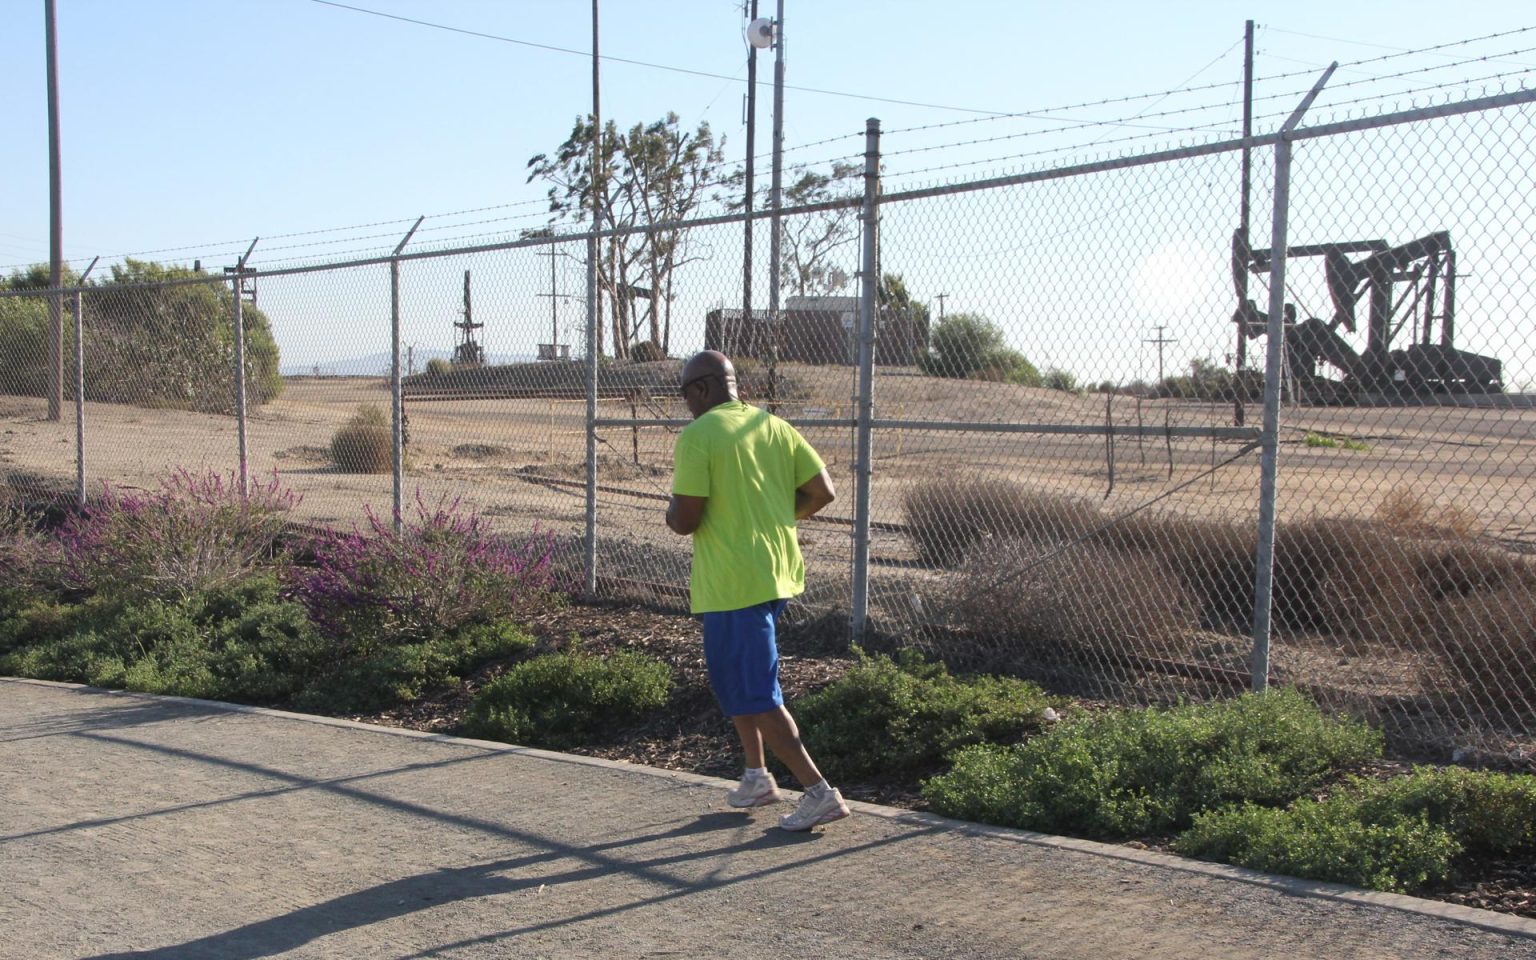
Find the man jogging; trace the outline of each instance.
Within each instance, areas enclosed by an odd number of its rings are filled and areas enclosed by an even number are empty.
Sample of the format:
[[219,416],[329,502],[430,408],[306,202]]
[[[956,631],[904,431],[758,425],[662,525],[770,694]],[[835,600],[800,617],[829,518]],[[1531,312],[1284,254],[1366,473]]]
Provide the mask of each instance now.
[[849,815],[839,791],[828,785],[805,749],[794,720],[784,706],[777,674],[776,621],[788,599],[804,590],[804,567],[796,536],[796,521],[809,517],[833,501],[835,492],[822,460],[800,434],[785,421],[737,399],[734,367],[724,354],[705,350],[687,361],[681,375],[681,394],[695,420],[677,437],[672,497],[665,518],[670,530],[693,537],[694,551],[690,583],[691,612],[702,615],[705,655],[712,688],[725,713],[732,719],[745,753],[746,774],[727,798],[732,807],[754,807],[779,801],[778,787],[766,769],[764,745],[789,767],[806,792],[798,808],[778,821],[784,830],[801,831]]

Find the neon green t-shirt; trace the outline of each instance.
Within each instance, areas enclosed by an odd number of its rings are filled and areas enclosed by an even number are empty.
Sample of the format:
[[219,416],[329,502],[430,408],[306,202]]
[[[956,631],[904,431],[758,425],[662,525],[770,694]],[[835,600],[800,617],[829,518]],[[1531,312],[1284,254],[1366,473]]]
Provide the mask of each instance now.
[[823,470],[824,462],[799,432],[780,418],[740,401],[727,401],[702,414],[681,432],[675,446],[674,494],[708,498],[699,528],[694,532],[690,595],[692,613],[735,610],[802,593],[804,589],[804,565],[796,537],[795,490]]

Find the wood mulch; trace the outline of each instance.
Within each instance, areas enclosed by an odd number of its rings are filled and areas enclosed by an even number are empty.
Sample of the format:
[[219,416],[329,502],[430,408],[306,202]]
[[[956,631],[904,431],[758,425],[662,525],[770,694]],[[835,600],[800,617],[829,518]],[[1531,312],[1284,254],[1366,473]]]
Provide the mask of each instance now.
[[[641,725],[621,731],[606,742],[569,752],[734,780],[740,774],[740,750],[729,721],[723,717],[709,689],[699,622],[681,613],[641,606],[594,602],[551,605],[525,616],[523,623],[536,640],[533,655],[579,648],[598,655],[628,647],[670,664],[676,685],[667,709]],[[780,629],[781,683],[787,703],[840,679],[855,662],[841,640],[845,626],[840,622],[813,621]],[[1481,861],[1452,888],[1425,897],[1536,919],[1536,858]],[[453,687],[378,714],[354,717],[365,722],[440,733],[453,733],[479,689],[507,669],[504,663],[488,666]],[[926,808],[916,783],[838,784],[848,798],[916,810]],[[1383,778],[1407,772],[1412,764],[1384,759],[1356,772]],[[1129,840],[1133,848],[1168,850],[1171,837]],[[1089,710],[1103,705],[1083,703]]]

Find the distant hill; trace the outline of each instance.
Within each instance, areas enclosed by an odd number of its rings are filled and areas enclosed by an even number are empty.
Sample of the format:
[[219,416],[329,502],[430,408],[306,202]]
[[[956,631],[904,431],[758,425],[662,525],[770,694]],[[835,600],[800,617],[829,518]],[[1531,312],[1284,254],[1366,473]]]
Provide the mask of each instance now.
[[[386,351],[359,357],[313,364],[283,364],[279,372],[285,376],[377,377],[389,375],[391,360],[390,353]],[[414,352],[415,369],[419,373],[424,371],[428,361],[434,358],[451,359],[452,350],[426,349],[417,347]],[[491,353],[486,356],[489,365],[509,365],[535,361],[535,356],[526,354],[499,354]],[[406,356],[402,352],[402,374],[410,373],[405,368]]]

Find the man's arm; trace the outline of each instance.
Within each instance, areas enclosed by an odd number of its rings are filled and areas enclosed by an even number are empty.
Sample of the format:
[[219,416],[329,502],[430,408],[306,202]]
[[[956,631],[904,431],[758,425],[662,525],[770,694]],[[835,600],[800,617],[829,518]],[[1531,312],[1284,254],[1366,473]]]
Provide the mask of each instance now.
[[836,492],[828,472],[824,469],[800,486],[795,493],[795,516],[797,520],[803,520],[815,514],[835,500]]
[[697,530],[701,523],[706,503],[708,498],[704,497],[673,494],[666,512],[666,522],[669,529],[680,535],[691,535]]

